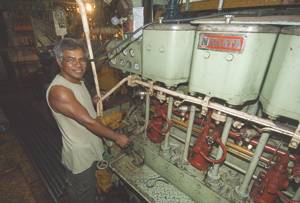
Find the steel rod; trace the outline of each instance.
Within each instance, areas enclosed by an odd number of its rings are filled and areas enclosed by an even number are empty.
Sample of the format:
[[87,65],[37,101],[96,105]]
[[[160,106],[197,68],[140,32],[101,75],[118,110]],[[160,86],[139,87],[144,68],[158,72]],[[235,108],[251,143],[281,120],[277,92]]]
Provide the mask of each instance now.
[[300,199],[300,187],[299,185],[293,197],[293,200],[299,201]]
[[[224,145],[226,144],[228,138],[232,123],[233,123],[233,118],[229,117],[227,117],[222,133],[221,140]],[[208,176],[213,179],[218,179],[220,178],[219,173],[220,164],[216,164],[211,168],[213,169],[208,172]],[[221,147],[219,147],[218,150],[216,157],[216,159],[220,159],[222,157],[223,153],[223,151]]]
[[[169,97],[168,104],[167,117],[168,121],[171,121],[172,117],[173,103],[173,97]],[[162,147],[164,151],[165,150],[169,149],[169,142],[170,130],[166,133],[163,145]]]
[[186,12],[189,11],[190,5],[190,0],[186,0],[185,5],[185,10]]
[[90,37],[90,31],[87,17],[86,10],[84,4],[82,0],[76,0],[77,4],[79,5],[79,9],[82,21],[83,29],[85,34],[88,51],[91,62],[92,71],[95,85],[97,96],[99,97],[99,101],[97,103],[97,115],[101,117],[103,116],[103,105],[101,96],[99,83],[98,79],[97,74],[92,47]]
[[188,162],[188,154],[191,138],[193,126],[194,120],[196,109],[195,105],[192,105],[190,110],[190,114],[189,118],[188,127],[187,129],[185,142],[184,149],[182,157],[182,162],[183,164],[187,162]]
[[147,134],[147,131],[149,122],[150,112],[150,97],[149,93],[146,93],[145,109],[145,130],[144,135],[146,138]]
[[260,138],[259,143],[256,148],[254,155],[252,158],[249,166],[245,176],[241,185],[237,188],[236,189],[237,194],[241,196],[242,197],[247,197],[248,195],[248,188],[253,175],[258,164],[260,156],[262,155],[264,148],[267,142],[270,135],[269,133],[262,133],[261,137]]
[[218,7],[218,11],[222,11],[223,10],[224,0],[219,0]]
[[129,80],[128,79],[127,77],[123,79],[119,82],[118,83],[117,85],[116,85],[111,89],[102,97],[102,101],[103,101],[107,98],[115,91],[119,88],[125,83]]

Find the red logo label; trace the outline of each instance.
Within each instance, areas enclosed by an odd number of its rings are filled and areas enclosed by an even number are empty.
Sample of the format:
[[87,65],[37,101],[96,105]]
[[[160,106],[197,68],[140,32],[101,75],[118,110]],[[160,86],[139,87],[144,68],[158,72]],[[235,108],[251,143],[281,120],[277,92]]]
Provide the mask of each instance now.
[[200,49],[213,50],[217,51],[230,52],[241,52],[244,46],[245,41],[245,37],[242,35],[236,35],[216,34],[200,34],[199,38],[200,36],[198,47]]

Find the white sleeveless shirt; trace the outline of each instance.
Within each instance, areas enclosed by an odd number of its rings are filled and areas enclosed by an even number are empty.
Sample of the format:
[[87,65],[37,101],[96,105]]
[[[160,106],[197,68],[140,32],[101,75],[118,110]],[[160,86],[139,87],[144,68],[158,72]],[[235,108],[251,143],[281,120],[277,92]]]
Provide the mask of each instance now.
[[91,117],[96,118],[96,113],[92,102],[91,97],[83,81],[81,81],[81,84],[72,83],[60,75],[56,75],[56,76],[48,88],[46,96],[48,105],[50,108],[55,119],[62,134],[62,162],[73,174],[77,174],[82,172],[90,167],[94,161],[102,160],[102,154],[104,150],[102,140],[82,125],[76,121],[60,113],[54,111],[49,104],[48,98],[51,87],[56,85],[63,86],[71,90],[80,104],[87,110]]

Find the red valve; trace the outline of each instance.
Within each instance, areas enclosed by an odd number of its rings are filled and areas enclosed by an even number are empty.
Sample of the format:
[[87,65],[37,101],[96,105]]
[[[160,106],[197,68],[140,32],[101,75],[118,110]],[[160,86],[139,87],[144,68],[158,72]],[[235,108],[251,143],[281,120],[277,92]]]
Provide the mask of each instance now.
[[[154,103],[155,113],[156,115],[149,121],[148,130],[148,134],[147,132],[148,137],[152,142],[156,143],[160,143],[163,141],[166,134],[170,129],[172,126],[172,122],[167,118],[166,114],[167,114],[165,105],[157,103]],[[166,123],[166,127],[165,125]]]
[[[219,164],[225,161],[227,155],[227,151],[225,145],[221,142],[220,137],[220,132],[219,128],[215,128],[215,127],[210,121],[206,121],[204,125],[203,129],[199,135],[191,151],[189,159],[190,163],[195,167],[200,170],[204,171],[208,170],[209,165],[212,164]],[[212,150],[212,146],[209,140],[210,139],[220,145],[223,151],[223,154],[221,158],[217,160],[210,158],[209,157],[209,153],[210,154]],[[212,136],[209,136],[209,130],[214,127],[214,131]]]
[[261,172],[258,178],[253,185],[251,190],[250,195],[252,199],[255,203],[272,203],[276,201],[276,200],[279,196],[279,192],[282,190],[287,189],[289,183],[287,166],[288,167],[289,156],[288,154],[282,155],[278,154],[278,159],[274,165],[267,171],[265,171]]
[[292,172],[293,177],[295,178],[299,178],[300,176],[300,155],[296,155],[295,158],[295,162]]

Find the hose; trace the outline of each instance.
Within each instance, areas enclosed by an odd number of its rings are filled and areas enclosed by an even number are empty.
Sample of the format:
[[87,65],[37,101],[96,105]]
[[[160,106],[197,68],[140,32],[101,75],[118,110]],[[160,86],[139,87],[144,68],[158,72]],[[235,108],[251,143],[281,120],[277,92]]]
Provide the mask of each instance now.
[[227,150],[225,146],[222,142],[218,136],[219,135],[219,131],[217,130],[215,133],[214,138],[215,142],[220,145],[221,149],[222,149],[223,153],[220,159],[215,160],[215,159],[210,158],[207,156],[201,151],[200,150],[200,155],[207,161],[213,164],[219,164],[224,162],[226,158],[227,154]]

